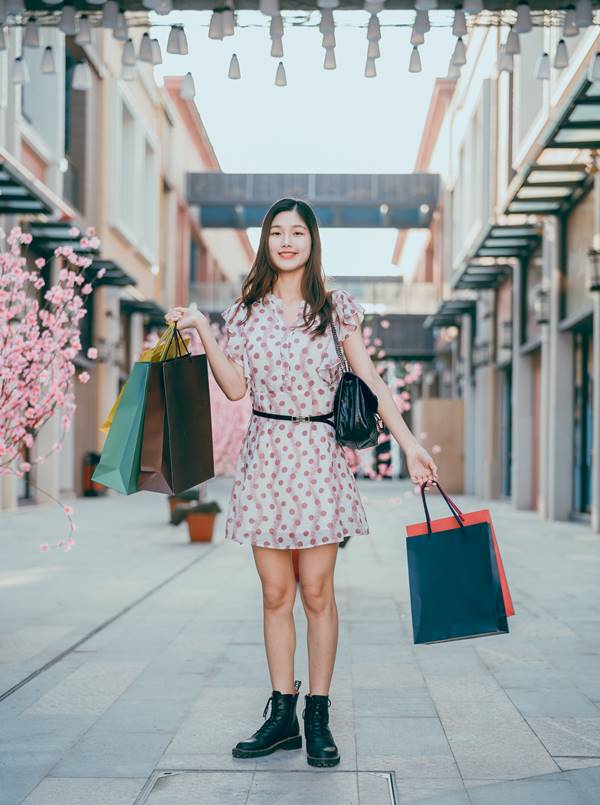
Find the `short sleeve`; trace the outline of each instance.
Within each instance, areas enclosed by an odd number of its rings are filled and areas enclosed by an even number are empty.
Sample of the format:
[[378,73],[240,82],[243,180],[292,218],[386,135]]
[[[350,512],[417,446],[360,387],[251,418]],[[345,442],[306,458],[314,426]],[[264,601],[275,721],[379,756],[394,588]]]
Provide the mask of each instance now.
[[342,341],[357,329],[357,316],[358,318],[358,324],[362,324],[365,313],[364,307],[356,301],[351,293],[343,289],[336,289],[333,293],[335,315],[339,340]]
[[237,300],[220,314],[225,322],[225,334],[221,343],[221,347],[226,355],[231,358],[243,367],[247,382],[250,382],[250,374],[243,328],[243,323],[246,318],[246,308]]

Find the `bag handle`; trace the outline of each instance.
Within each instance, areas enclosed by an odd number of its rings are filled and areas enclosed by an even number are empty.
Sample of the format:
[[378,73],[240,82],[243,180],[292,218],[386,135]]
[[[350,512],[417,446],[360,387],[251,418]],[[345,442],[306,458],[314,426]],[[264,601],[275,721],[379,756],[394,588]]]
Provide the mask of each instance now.
[[346,360],[343,352],[340,345],[337,333],[333,324],[333,322],[330,322],[330,326],[333,336],[334,343],[338,356],[343,367],[345,372],[347,372],[348,368]]
[[[176,357],[183,357],[187,355],[191,356],[191,355],[179,330],[176,322],[173,322],[173,327],[169,337],[163,350],[160,359],[161,361],[165,360],[174,337],[176,340]],[[185,352],[180,352],[180,345],[183,345]]]
[[[433,481],[444,498],[458,524],[461,529],[465,526],[460,518],[464,519],[464,515],[462,513],[454,503],[443,490],[437,481]],[[425,489],[427,485],[427,482],[423,482],[420,486],[421,496],[424,508],[427,524],[428,535],[432,535],[431,521],[425,496]]]

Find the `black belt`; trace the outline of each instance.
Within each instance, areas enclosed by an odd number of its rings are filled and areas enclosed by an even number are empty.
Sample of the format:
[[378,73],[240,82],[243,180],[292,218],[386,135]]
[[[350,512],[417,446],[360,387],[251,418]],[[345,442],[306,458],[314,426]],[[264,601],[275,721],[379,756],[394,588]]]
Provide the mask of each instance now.
[[320,421],[325,422],[335,428],[335,423],[328,418],[334,415],[333,411],[327,414],[314,415],[310,416],[299,416],[279,414],[260,411],[256,409],[252,409],[252,413],[260,416],[277,419],[282,419],[294,421]]

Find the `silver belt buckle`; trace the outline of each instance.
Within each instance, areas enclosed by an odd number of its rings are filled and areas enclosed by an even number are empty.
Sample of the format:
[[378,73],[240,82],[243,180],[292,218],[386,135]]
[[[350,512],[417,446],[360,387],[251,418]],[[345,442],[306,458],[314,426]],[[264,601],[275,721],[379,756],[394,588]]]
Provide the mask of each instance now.
[[296,416],[292,415],[292,421],[298,422],[301,421],[310,421],[309,417],[305,416]]

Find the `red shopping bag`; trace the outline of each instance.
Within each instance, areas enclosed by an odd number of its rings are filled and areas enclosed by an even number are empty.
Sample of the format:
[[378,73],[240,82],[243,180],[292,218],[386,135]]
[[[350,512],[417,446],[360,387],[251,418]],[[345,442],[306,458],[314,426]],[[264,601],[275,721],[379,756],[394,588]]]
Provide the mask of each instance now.
[[[472,525],[484,522],[489,523],[491,532],[503,597],[507,617],[514,615],[515,613],[493,525],[489,509],[484,509],[463,513],[442,489],[438,482],[434,482],[448,504],[457,514],[465,525]],[[455,517],[451,516],[431,520],[431,531],[442,531],[458,527]],[[406,526],[406,533],[408,537],[427,533],[427,522],[413,523]]]

